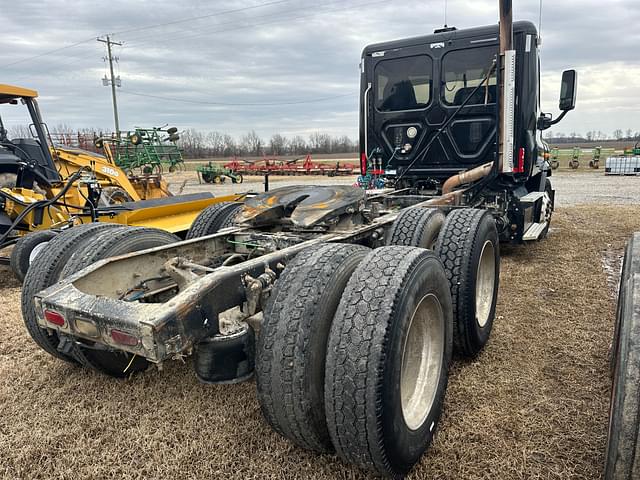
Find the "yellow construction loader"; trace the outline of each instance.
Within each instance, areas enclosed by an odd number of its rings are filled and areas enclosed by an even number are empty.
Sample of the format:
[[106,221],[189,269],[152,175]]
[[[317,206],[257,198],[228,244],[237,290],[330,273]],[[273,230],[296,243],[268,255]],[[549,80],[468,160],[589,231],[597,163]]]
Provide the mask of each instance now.
[[174,196],[169,192],[167,184],[160,175],[129,176],[108,157],[76,148],[54,145],[39,111],[36,91],[19,87],[0,84],[0,108],[21,104],[26,107],[30,120],[30,138],[9,139],[0,114],[0,250],[17,242],[20,248],[13,249],[21,255],[20,259],[0,257],[0,263],[10,263],[18,278],[23,278],[35,247],[50,240],[58,231],[75,225],[98,222],[158,228],[181,236],[188,230],[196,216],[209,205],[220,202],[242,200],[242,195],[214,197],[210,192]]

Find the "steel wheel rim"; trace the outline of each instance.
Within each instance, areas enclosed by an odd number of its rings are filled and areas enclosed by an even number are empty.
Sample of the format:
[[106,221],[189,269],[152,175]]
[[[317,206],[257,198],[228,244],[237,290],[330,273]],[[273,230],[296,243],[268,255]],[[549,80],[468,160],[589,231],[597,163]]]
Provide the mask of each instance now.
[[495,267],[495,247],[491,241],[487,240],[484,244],[481,253],[476,278],[476,319],[480,327],[484,327],[488,323],[493,303],[496,270]]
[[39,253],[47,246],[49,242],[45,241],[38,244],[33,248],[29,254],[29,265],[31,265]]
[[412,315],[403,344],[400,389],[402,411],[405,422],[409,429],[417,430],[424,424],[434,404],[439,384],[444,355],[445,333],[445,322],[443,310],[439,300],[434,294],[428,294],[421,299]]

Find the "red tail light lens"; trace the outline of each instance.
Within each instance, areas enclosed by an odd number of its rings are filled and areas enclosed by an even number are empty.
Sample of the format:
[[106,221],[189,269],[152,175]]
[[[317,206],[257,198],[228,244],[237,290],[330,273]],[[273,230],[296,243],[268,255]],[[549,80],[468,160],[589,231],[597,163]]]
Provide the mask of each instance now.
[[518,151],[518,154],[517,165],[514,165],[513,172],[514,173],[524,173],[524,171],[525,149],[521,147]]
[[139,344],[139,339],[132,335],[122,331],[113,329],[115,330],[111,330],[111,337],[113,341],[119,344],[127,346],[135,346]]
[[361,175],[363,176],[367,174],[367,157],[365,152],[361,153],[360,166]]
[[65,325],[66,321],[63,315],[57,312],[50,310],[44,309],[44,316],[46,321],[54,325],[61,327]]

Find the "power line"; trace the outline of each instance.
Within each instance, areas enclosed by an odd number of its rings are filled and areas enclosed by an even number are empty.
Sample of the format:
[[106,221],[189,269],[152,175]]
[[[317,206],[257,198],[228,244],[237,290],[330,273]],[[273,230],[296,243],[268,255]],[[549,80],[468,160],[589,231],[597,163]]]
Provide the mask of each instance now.
[[115,35],[121,35],[127,33],[146,30],[156,28],[178,24],[196,20],[218,16],[250,10],[278,4],[286,3],[291,0],[278,0],[251,6],[222,11],[209,14],[191,17],[169,22],[149,25],[141,27],[139,27],[112,33]]
[[183,103],[204,105],[223,106],[280,106],[316,103],[358,95],[356,92],[352,93],[306,100],[280,102],[252,103],[242,103],[218,102],[199,100],[193,100],[162,96],[130,91],[123,89],[120,92],[130,95],[152,98]]
[[[255,9],[267,6],[289,2],[291,0],[273,0],[275,1],[267,2],[262,4],[219,12],[217,12],[210,14],[187,18],[170,22],[149,25],[142,27],[134,28],[113,33],[116,35],[132,32],[145,30],[169,25],[182,23],[195,20],[212,17],[254,9]],[[94,35],[89,38],[77,42],[72,44],[46,51],[39,54],[28,57],[2,65],[2,68],[6,68],[17,64],[43,57],[60,51],[75,47],[94,40],[98,35]]]
[[60,51],[78,46],[82,44],[90,42],[95,40],[95,36],[75,43],[73,44],[51,50],[29,57],[24,58],[7,64],[2,65],[2,69],[8,67],[21,63],[46,56],[50,54],[55,53]]
[[[387,4],[394,0],[380,0],[378,1],[362,3],[346,7],[336,8],[329,10],[317,12],[318,11],[305,15],[301,15],[293,17],[281,18],[274,20],[246,25],[217,30],[209,30],[202,33],[180,35],[163,39],[162,45],[175,40],[190,39],[195,38],[200,36],[239,30],[260,26],[294,21],[325,14],[349,10],[377,4]],[[143,41],[133,45],[134,46],[138,46],[153,41],[157,46],[157,42],[152,40]],[[333,1],[323,4],[326,5],[338,3],[344,3],[341,1]],[[275,15],[268,15],[261,18],[274,16]]]
[[[220,23],[216,23],[213,27],[214,29],[219,27],[232,25],[241,25],[246,22],[264,18],[276,17],[280,17],[285,14],[302,10],[308,10],[309,6],[307,5],[302,7],[290,8],[285,11],[278,11],[274,13],[263,15],[253,16],[249,19],[235,20]],[[155,38],[160,35],[179,35],[186,32],[178,30],[171,32],[159,32],[148,35],[139,36],[127,39],[127,43],[133,41],[138,45],[142,43],[148,43],[153,40],[144,41],[146,39],[151,38]],[[198,32],[206,32],[211,31],[211,26],[199,28],[196,29],[191,28],[185,33],[192,34]],[[313,6],[317,8],[336,3],[343,4],[345,0],[334,0],[334,1],[318,3]],[[175,37],[171,37],[167,39],[162,39],[171,41]],[[138,40],[144,40],[141,42]]]

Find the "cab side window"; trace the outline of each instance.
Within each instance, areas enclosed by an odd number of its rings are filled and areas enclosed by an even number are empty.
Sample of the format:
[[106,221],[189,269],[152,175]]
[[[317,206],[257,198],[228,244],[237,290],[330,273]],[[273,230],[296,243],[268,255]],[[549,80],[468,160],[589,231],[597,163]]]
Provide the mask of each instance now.
[[[494,58],[497,53],[497,46],[488,46],[462,50],[457,50],[449,52],[443,57],[442,64],[443,77],[442,82],[443,100],[446,105],[459,106],[470,96],[475,88],[483,81],[490,69]],[[495,70],[489,79],[478,91],[474,93],[467,105],[495,104],[497,96],[497,78]]]

